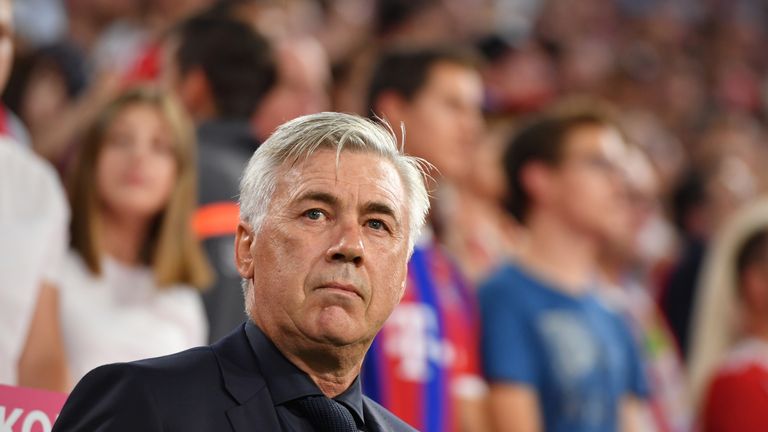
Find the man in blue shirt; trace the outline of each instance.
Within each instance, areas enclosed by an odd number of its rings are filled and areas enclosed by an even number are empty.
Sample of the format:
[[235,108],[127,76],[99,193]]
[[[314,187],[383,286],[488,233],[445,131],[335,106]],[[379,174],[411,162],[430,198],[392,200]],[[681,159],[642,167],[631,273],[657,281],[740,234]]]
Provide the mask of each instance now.
[[479,297],[482,314],[482,348],[484,372],[491,385],[492,421],[499,430],[532,431],[602,431],[630,430],[638,424],[643,397],[647,394],[647,386],[631,334],[618,315],[601,303],[594,294],[597,268],[597,252],[602,240],[626,226],[627,209],[623,178],[618,167],[627,149],[620,133],[604,115],[588,107],[569,106],[554,110],[522,130],[512,142],[503,159],[510,190],[510,211],[527,229],[527,240],[516,260],[501,267],[480,288]]

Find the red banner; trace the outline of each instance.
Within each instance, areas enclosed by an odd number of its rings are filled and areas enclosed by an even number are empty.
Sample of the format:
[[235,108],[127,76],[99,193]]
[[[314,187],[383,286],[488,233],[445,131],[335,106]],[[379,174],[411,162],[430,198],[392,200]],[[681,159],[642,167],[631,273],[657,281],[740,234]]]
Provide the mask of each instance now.
[[0,432],[49,432],[67,397],[66,394],[40,390],[0,385]]

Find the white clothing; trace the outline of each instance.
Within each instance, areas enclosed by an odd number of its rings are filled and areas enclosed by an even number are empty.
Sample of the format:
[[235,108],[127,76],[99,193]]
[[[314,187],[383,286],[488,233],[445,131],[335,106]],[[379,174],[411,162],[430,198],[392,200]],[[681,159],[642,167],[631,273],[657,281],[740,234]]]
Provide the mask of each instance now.
[[13,385],[17,384],[17,363],[25,343],[40,286],[43,280],[53,281],[58,275],[60,266],[67,251],[69,208],[57,174],[49,164],[26,148],[9,139],[0,138],[0,383]]
[[143,266],[133,267],[124,265],[106,256],[102,261],[102,275],[93,275],[82,258],[75,251],[69,251],[58,284],[60,296],[62,328],[73,385],[94,368],[105,364],[131,361],[170,354],[204,344],[207,338],[207,324],[201,298],[198,292],[192,288],[182,285],[159,289],[156,285],[150,268]]

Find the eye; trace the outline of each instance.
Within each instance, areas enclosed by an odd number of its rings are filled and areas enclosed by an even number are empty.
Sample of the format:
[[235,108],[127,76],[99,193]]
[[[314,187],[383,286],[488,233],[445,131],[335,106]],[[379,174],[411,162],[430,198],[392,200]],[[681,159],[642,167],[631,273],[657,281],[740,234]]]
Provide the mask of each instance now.
[[324,215],[323,211],[319,209],[313,209],[306,211],[304,214],[308,219],[313,220],[320,220]]
[[387,228],[386,224],[382,221],[377,219],[371,219],[366,222],[366,225],[370,228],[376,230],[386,230]]

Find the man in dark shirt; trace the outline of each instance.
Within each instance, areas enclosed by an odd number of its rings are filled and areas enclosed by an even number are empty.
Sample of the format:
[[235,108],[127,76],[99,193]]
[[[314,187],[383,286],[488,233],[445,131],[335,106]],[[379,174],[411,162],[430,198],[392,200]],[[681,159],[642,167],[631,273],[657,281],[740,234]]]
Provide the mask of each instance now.
[[100,367],[88,374],[73,390],[54,427],[54,431],[96,430],[105,431],[409,431],[414,430],[361,393],[359,376],[363,358],[379,329],[403,296],[408,260],[430,205],[419,160],[401,153],[393,131],[361,117],[346,114],[324,113],[299,118],[280,127],[256,152],[246,168],[240,187],[240,218],[235,243],[235,263],[243,282],[248,322],[215,344],[160,358]]
[[246,24],[213,10],[207,10],[180,23],[169,35],[165,43],[164,82],[168,90],[177,95],[195,122],[198,145],[198,195],[199,207],[195,215],[194,228],[204,247],[208,258],[215,272],[215,283],[203,296],[209,327],[209,341],[213,342],[221,338],[245,318],[239,286],[240,278],[233,264],[232,249],[238,218],[237,200],[239,177],[259,143],[249,122],[265,96],[274,86],[276,74],[274,60],[270,43]]

